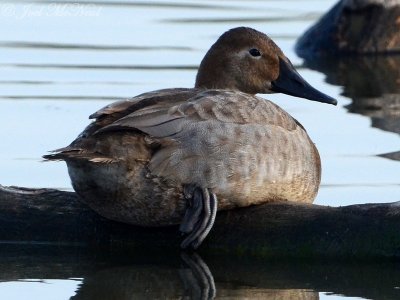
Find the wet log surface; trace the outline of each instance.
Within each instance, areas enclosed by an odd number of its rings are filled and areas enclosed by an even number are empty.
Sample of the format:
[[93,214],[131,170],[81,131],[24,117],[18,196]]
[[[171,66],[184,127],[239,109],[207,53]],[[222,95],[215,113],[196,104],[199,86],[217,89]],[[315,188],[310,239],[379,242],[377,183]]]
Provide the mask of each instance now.
[[[216,223],[208,238],[200,250],[201,253],[218,253],[251,254],[266,257],[304,257],[313,258],[320,257],[353,258],[398,258],[400,254],[400,203],[354,205],[342,207],[332,207],[284,202],[278,202],[218,213]],[[0,186],[0,241],[2,245],[43,244],[60,246],[77,245],[87,249],[120,249],[141,250],[162,249],[174,251],[179,248],[180,238],[177,227],[145,228],[109,221],[99,216],[79,201],[75,193],[46,189],[30,189]]]

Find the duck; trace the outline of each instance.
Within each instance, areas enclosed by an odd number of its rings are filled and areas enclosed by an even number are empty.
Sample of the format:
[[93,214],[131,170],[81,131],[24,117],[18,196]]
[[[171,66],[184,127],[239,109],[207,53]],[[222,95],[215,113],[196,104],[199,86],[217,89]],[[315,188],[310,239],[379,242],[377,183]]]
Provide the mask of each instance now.
[[183,238],[181,249],[197,249],[209,233],[215,221],[217,211],[249,206],[274,201],[289,201],[312,203],[319,188],[321,177],[321,163],[318,151],[302,125],[287,112],[269,100],[256,96],[256,94],[281,93],[324,103],[336,105],[336,100],[312,87],[297,71],[282,51],[266,34],[248,27],[237,27],[224,32],[211,47],[201,61],[193,88],[171,88],[147,92],[132,98],[111,103],[88,117],[93,120],[69,146],[55,150],[43,156],[45,160],[60,160],[66,162],[73,188],[83,202],[103,217],[117,221],[147,227],[178,225]]

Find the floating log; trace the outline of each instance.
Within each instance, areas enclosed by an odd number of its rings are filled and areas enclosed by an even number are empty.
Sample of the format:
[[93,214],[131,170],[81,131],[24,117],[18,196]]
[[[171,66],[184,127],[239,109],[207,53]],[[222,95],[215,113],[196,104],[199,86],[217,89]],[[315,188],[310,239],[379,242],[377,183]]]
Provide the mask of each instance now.
[[[259,256],[275,258],[280,257],[312,258],[321,257],[352,258],[398,258],[400,254],[400,203],[354,205],[341,207],[333,207],[286,202],[276,202],[232,210],[218,213],[216,224],[199,251],[203,253],[253,254]],[[110,221],[98,215],[78,200],[76,193],[49,189],[34,189],[0,186],[0,244],[27,244],[77,245],[88,248],[124,248],[150,251],[152,249],[178,250],[181,238],[176,226],[156,228],[146,228]]]
[[400,9],[400,0],[341,0],[330,10],[314,25],[303,34],[299,39],[296,45],[296,53],[303,58],[318,55],[337,55],[360,54],[393,53],[398,53],[400,50],[399,25]]

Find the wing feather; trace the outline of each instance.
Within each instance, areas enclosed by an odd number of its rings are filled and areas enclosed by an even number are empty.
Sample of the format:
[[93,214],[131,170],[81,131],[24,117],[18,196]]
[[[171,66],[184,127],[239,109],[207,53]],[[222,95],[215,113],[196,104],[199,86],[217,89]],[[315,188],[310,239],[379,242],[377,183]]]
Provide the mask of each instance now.
[[[130,100],[117,102],[105,107],[91,116],[96,119],[71,145],[54,154],[46,156],[47,159],[86,159],[93,162],[109,163],[128,159],[149,160],[149,171],[155,175],[185,183],[188,179],[204,180],[217,183],[220,177],[219,169],[224,170],[223,164],[230,164],[231,154],[243,145],[252,143],[251,139],[258,140],[255,134],[264,135],[271,127],[279,127],[284,131],[289,132],[298,129],[299,125],[290,115],[273,103],[258,97],[234,91],[186,89],[169,89],[143,94]],[[217,164],[212,168],[205,162],[211,157]],[[156,151],[149,150],[156,145]],[[229,173],[221,177],[227,178]]]

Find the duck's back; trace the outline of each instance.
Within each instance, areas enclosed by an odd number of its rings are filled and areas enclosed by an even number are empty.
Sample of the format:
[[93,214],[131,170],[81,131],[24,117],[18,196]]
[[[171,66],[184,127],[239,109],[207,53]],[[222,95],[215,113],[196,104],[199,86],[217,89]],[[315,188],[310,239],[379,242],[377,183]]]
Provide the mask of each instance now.
[[301,125],[287,113],[272,102],[244,93],[223,90],[171,89],[147,93],[126,101],[117,102],[100,110],[90,117],[96,120],[69,146],[46,158],[66,160],[75,190],[96,210],[107,217],[121,221],[142,225],[164,225],[179,222],[183,214],[185,205],[182,193],[182,185],[195,184],[212,190],[219,198],[218,210],[276,200],[289,200],[305,202],[312,202],[317,192],[320,180],[320,162],[318,152]]

